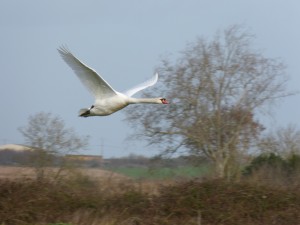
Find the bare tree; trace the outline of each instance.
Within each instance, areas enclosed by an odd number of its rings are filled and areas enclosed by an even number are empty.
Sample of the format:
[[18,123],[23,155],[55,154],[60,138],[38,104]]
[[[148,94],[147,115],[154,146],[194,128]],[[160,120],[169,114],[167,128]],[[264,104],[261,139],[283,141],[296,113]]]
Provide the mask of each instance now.
[[270,132],[262,137],[258,145],[259,149],[260,152],[275,153],[283,157],[283,158],[287,158],[293,155],[300,155],[300,131],[295,125],[291,124],[285,127],[281,127],[272,132]]
[[[262,125],[255,120],[254,116],[266,106],[271,105],[277,99],[289,95],[286,91],[286,83],[288,79],[285,72],[285,65],[279,60],[264,57],[260,52],[251,48],[251,41],[253,36],[240,26],[232,26],[222,32],[218,32],[212,41],[208,41],[202,38],[190,43],[175,62],[169,59],[164,59],[158,69],[161,83],[152,91],[168,97],[171,103],[168,108],[155,106],[151,107],[138,106],[127,109],[127,120],[135,128],[136,134],[145,138],[151,144],[158,144],[163,153],[177,152],[182,150],[196,156],[205,156],[214,163],[216,172],[219,177],[231,176],[230,168],[244,152],[248,150],[252,141],[257,137],[262,129]],[[145,96],[149,95],[149,90]]]
[[[34,148],[33,166],[35,167],[37,173],[37,177],[41,180],[44,176],[45,168],[53,165],[56,156],[61,156],[67,153],[82,149],[87,146],[88,142],[88,137],[80,137],[70,128],[66,128],[63,120],[57,116],[55,116],[50,113],[40,112],[29,117],[27,125],[19,128],[19,130],[25,138],[25,143],[33,148]],[[56,175],[58,176],[61,171],[62,167],[58,171]]]

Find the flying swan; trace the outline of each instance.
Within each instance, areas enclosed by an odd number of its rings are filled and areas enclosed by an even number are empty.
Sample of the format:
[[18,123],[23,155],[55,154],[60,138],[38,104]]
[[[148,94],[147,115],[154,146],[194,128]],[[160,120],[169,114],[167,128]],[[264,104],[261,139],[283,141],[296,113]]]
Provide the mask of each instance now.
[[89,67],[83,63],[77,58],[65,47],[60,47],[58,51],[65,62],[70,66],[82,83],[94,97],[95,101],[93,105],[89,108],[84,108],[79,111],[79,117],[100,116],[106,116],[111,114],[131,104],[136,104],[140,103],[147,104],[169,104],[165,98],[132,98],[131,96],[140,91],[155,84],[159,78],[157,73],[150,79],[123,93],[116,91],[94,70]]

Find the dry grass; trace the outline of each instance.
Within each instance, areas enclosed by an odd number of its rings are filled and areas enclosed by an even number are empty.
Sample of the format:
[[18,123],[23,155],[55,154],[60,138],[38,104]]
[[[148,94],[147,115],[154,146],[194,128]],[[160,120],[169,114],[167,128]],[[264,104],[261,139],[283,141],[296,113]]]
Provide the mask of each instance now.
[[[68,169],[64,171],[62,175],[68,176],[71,174],[81,174],[89,177],[95,180],[110,179],[118,180],[119,179],[130,179],[125,176],[120,174],[109,171],[104,170],[95,168],[71,168],[73,169]],[[4,166],[0,166],[0,179],[8,179],[12,180],[19,179],[34,179],[36,176],[35,169],[31,167],[24,167]],[[56,174],[58,170],[58,168],[45,168],[46,173],[46,177],[47,175]]]
[[[81,178],[77,180],[70,179],[59,183],[44,180],[43,182],[33,180],[0,181],[0,220],[3,225],[26,225],[33,224],[40,225],[60,222],[75,225],[154,225],[158,224],[167,225],[209,225],[213,224],[234,225],[244,224],[249,225],[296,225],[300,224],[300,193],[296,191],[288,191],[273,189],[261,186],[257,186],[247,183],[230,183],[220,180],[196,181],[186,181],[159,187],[155,195],[138,190],[132,183],[95,183],[86,179],[83,184]],[[100,184],[106,188],[96,188]]]
[[[42,225],[55,224],[86,225],[209,225],[217,224],[228,225],[237,225],[241,224],[248,225],[300,225],[300,195],[299,190],[289,190],[247,182],[230,183],[222,180],[213,180],[165,181],[161,183],[157,181],[134,181],[110,172],[96,169],[82,169],[72,173],[57,182],[52,179],[47,179],[40,181],[29,178],[33,171],[22,168],[2,167],[2,175],[8,175],[9,179],[0,179],[0,225]],[[18,172],[18,176],[11,172]]]

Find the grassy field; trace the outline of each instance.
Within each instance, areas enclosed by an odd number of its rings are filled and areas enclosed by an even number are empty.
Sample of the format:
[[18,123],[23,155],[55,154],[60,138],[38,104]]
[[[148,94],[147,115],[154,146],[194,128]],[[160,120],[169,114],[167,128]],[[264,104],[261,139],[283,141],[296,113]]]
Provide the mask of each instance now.
[[[188,179],[193,178],[197,178],[209,174],[209,167],[205,165],[201,167],[185,166],[184,167],[170,168],[165,167],[161,168],[153,168],[131,167],[124,167],[108,169],[86,168],[81,168],[71,171],[74,172],[81,173],[90,177],[94,179],[106,179],[110,178],[115,179],[129,178],[134,179],[157,180],[168,179],[184,178]],[[6,179],[35,178],[35,173],[34,168],[26,167],[0,166],[0,178]],[[56,168],[45,168],[46,172],[51,174],[55,174],[57,170]]]
[[135,167],[131,168],[129,167],[115,168],[110,170],[113,171],[113,172],[124,175],[131,178],[138,179],[163,179],[184,178],[188,178],[186,179],[199,177],[207,175],[210,171],[208,166],[204,165],[206,166],[199,167],[187,166],[183,167],[171,168],[139,168]]

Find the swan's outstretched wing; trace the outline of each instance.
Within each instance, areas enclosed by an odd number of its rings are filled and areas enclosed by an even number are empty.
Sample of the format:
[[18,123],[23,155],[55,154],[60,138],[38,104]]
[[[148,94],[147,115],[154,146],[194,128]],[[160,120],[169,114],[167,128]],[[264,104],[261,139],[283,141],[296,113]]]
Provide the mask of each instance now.
[[60,47],[58,50],[63,59],[72,69],[78,77],[83,84],[88,90],[96,99],[110,97],[116,95],[116,91],[95,71],[87,66],[78,59],[65,47]]
[[124,92],[124,94],[130,97],[139,91],[140,91],[148,87],[152,86],[157,82],[158,78],[158,73],[156,73],[152,78],[132,88]]

